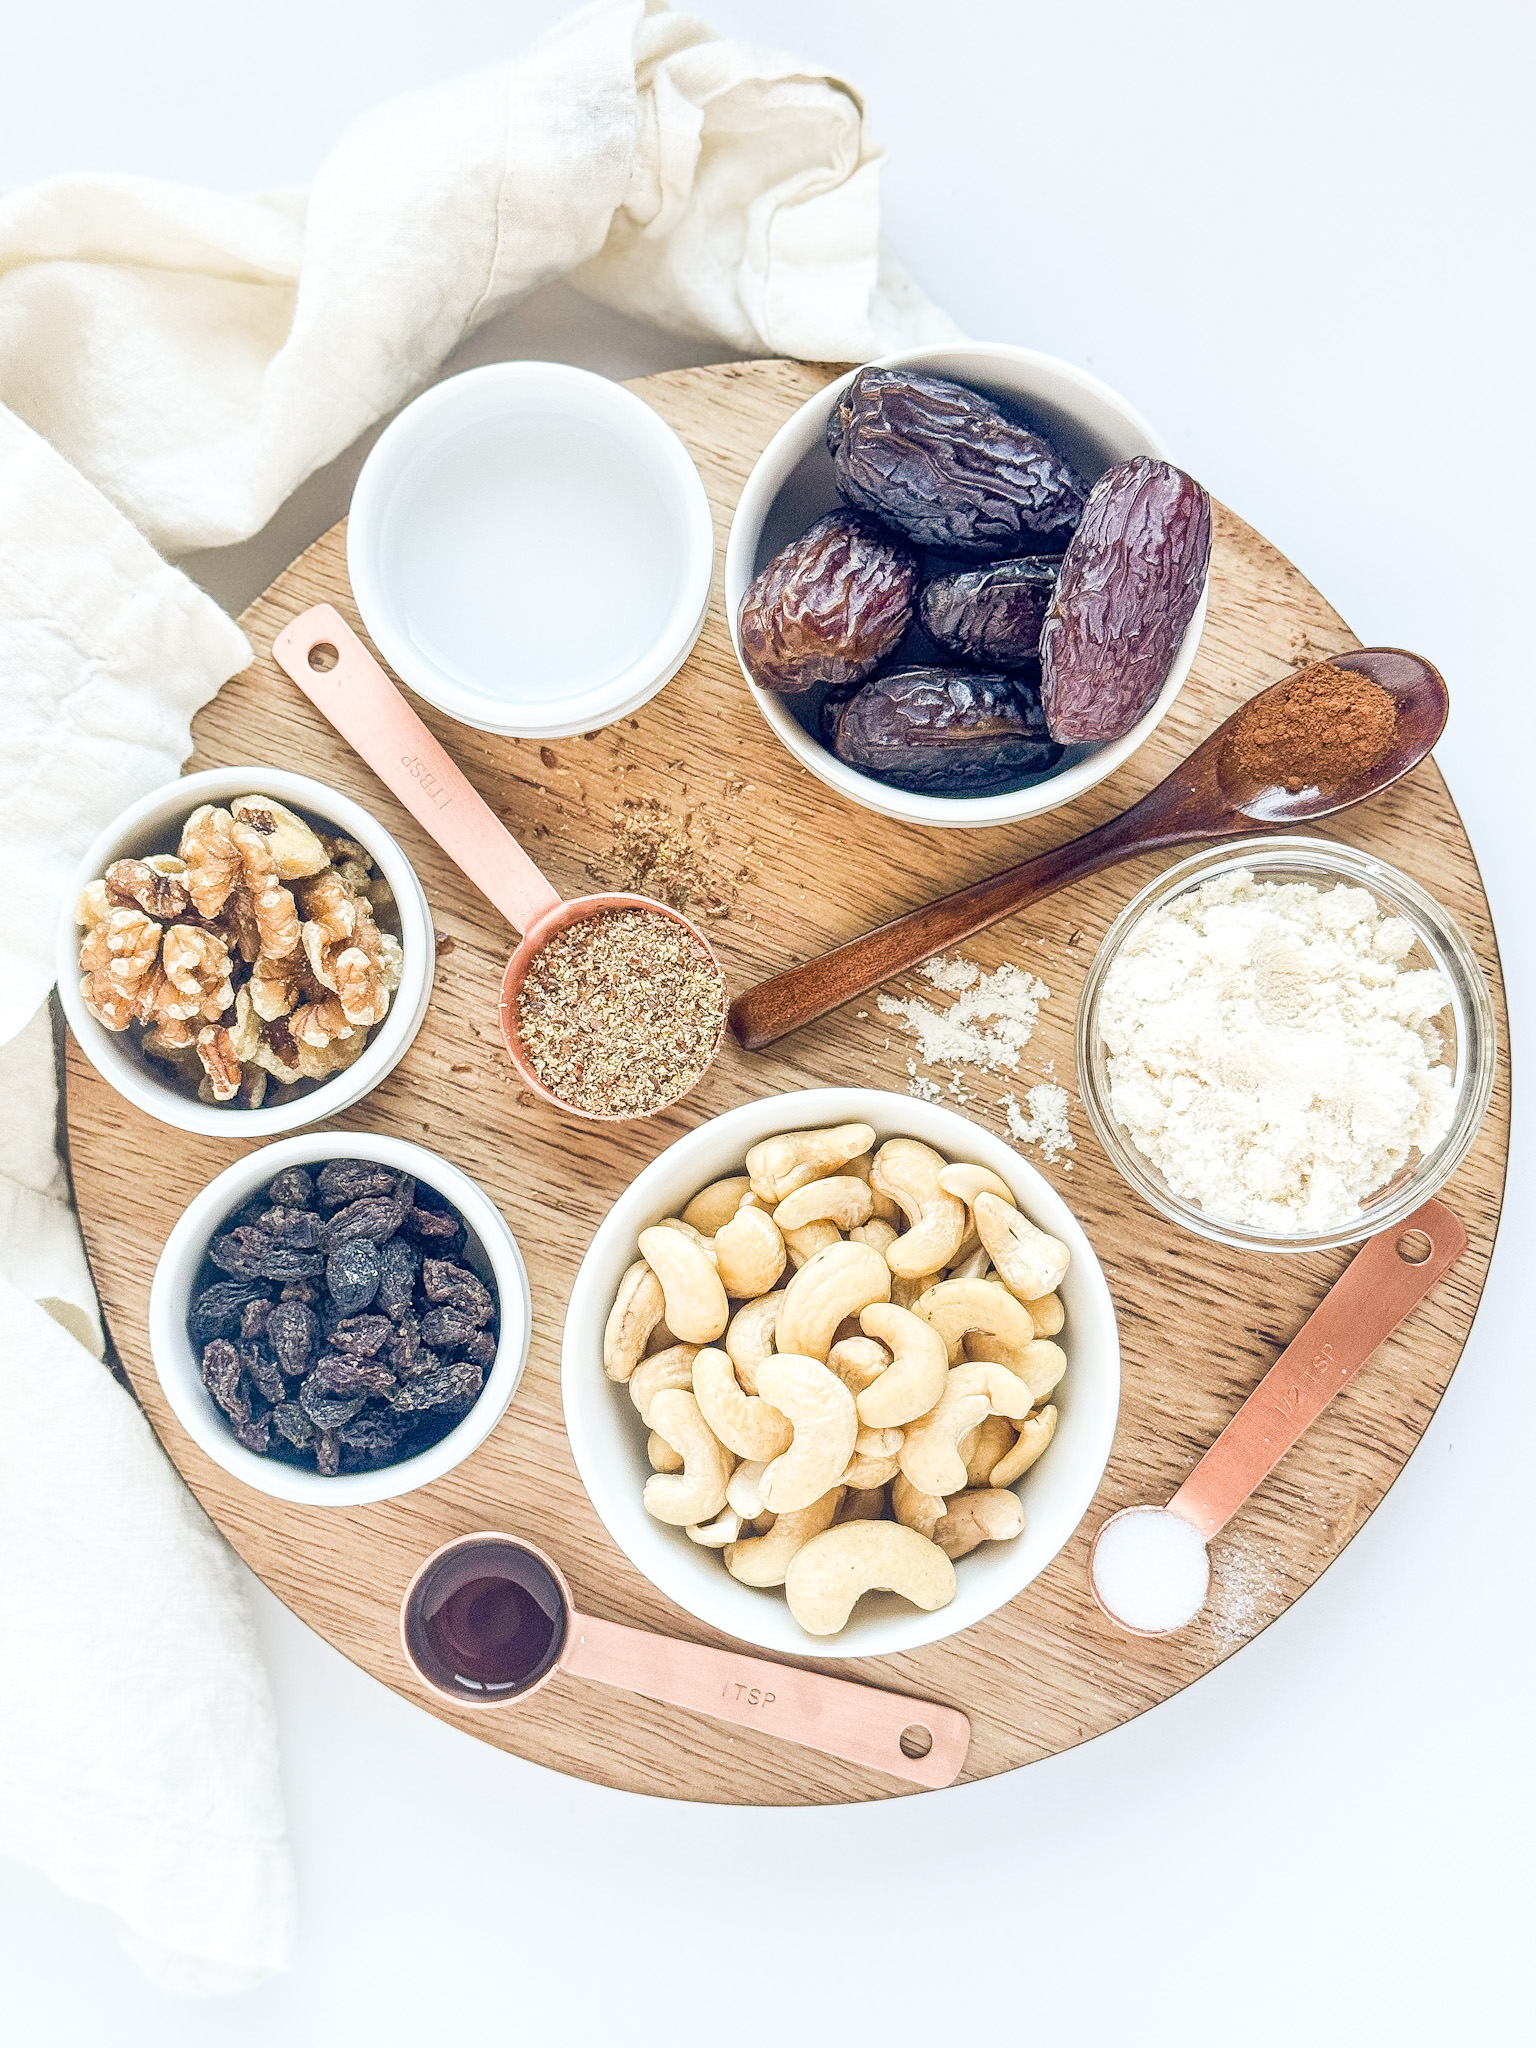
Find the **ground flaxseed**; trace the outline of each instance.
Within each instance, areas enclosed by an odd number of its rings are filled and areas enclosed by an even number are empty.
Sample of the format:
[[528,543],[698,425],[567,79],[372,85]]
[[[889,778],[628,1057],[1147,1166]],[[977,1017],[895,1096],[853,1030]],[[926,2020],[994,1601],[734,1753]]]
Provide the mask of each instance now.
[[542,1084],[573,1108],[595,1116],[627,1117],[647,1115],[682,1095],[705,1072],[719,1039],[724,1005],[724,978],[711,958],[680,922],[657,911],[614,909],[561,929],[535,956],[518,997],[518,1031],[526,1057]]

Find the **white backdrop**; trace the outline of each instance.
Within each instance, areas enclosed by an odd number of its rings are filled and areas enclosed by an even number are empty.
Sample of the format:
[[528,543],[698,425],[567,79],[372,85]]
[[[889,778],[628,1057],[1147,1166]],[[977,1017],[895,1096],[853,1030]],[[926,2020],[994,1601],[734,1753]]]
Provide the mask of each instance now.
[[[9,2039],[156,2048],[409,2041],[424,2032],[691,2047],[853,2031],[903,2047],[977,2029],[1062,2044],[1397,2043],[1512,2039],[1527,2019],[1516,1976],[1532,1905],[1530,1444],[1536,1436],[1526,1250],[1536,1226],[1536,1130],[1523,1114],[1495,1273],[1463,1364],[1422,1446],[1376,1516],[1311,1594],[1229,1665],[1135,1724],[1043,1766],[956,1792],[845,1811],[738,1813],[633,1799],[543,1773],[445,1728],[356,1672],[263,1593],[259,1613],[278,1692],[303,1901],[299,1969],[240,2001],[185,2005],[145,1985],[97,1915],[0,1863],[0,1962]],[[1261,12],[1204,0],[1074,0],[1053,10],[1022,0],[712,0],[712,23],[835,66],[864,88],[889,148],[886,232],[919,281],[974,334],[1034,344],[1092,367],[1150,416],[1182,462],[1289,554],[1365,638],[1420,648],[1446,671],[1456,704],[1441,755],[1495,903],[1519,1041],[1536,977],[1527,895],[1532,720],[1527,644],[1536,467],[1529,380],[1532,15],[1516,2],[1305,0]],[[504,56],[564,11],[560,0],[56,0],[50,9],[6,10],[0,82],[0,187],[71,169],[120,169],[239,190],[306,182],[344,120],[387,93]],[[566,354],[624,375],[699,357],[554,291],[474,351]],[[193,565],[216,594],[237,606],[343,508],[353,463],[343,458],[250,545]]]

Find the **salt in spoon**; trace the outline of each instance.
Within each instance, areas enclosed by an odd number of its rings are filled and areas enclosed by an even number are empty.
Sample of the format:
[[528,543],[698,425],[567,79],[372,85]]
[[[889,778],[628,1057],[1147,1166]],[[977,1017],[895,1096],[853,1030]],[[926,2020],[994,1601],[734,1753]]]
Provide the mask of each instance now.
[[1445,725],[1449,699],[1443,679],[1431,663],[1401,649],[1371,648],[1328,657],[1333,666],[1363,674],[1393,696],[1398,714],[1391,749],[1376,765],[1324,788],[1315,785],[1293,792],[1278,785],[1243,784],[1224,757],[1234,730],[1272,693],[1292,681],[1289,675],[1242,706],[1166,778],[1130,809],[1086,834],[901,917],[745,992],[732,1004],[729,1022],[747,1050],[760,1049],[1013,912],[1092,872],[1140,853],[1262,830],[1285,830],[1346,810],[1394,784],[1429,756]]
[[1089,1587],[1102,1611],[1119,1626],[1144,1637],[1170,1634],[1192,1622],[1205,1605],[1210,1565],[1203,1546],[1227,1524],[1317,1417],[1467,1249],[1468,1237],[1457,1216],[1442,1202],[1430,1200],[1397,1227],[1367,1241],[1300,1331],[1165,1506],[1131,1506],[1108,1516],[1095,1536],[1089,1559]]

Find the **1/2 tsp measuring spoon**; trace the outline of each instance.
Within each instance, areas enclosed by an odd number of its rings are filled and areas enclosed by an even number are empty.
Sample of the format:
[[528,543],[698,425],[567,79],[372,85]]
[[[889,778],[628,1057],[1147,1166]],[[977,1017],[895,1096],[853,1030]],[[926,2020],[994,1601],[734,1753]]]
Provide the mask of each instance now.
[[952,1784],[964,1764],[970,1738],[969,1719],[957,1709],[742,1654],[685,1642],[581,1614],[555,1561],[529,1542],[496,1532],[478,1532],[449,1541],[423,1562],[407,1589],[401,1605],[401,1641],[408,1662],[432,1692],[457,1704],[486,1709],[525,1701],[560,1671],[759,1731],[935,1789]]
[[[1106,1534],[1138,1517],[1163,1519],[1164,1529],[1148,1533],[1172,1539],[1181,1533],[1167,1526],[1168,1517],[1195,1531],[1203,1544],[1219,1533],[1345,1385],[1426,1296],[1468,1247],[1467,1233],[1456,1216],[1445,1204],[1432,1199],[1396,1227],[1367,1241],[1302,1328],[1163,1509],[1151,1505],[1126,1507],[1107,1517],[1095,1536],[1089,1559],[1089,1585],[1097,1604],[1116,1625],[1144,1637],[1170,1634],[1194,1621],[1204,1604],[1203,1592],[1181,1619],[1160,1627],[1138,1626],[1114,1610],[1101,1590],[1099,1565]],[[1164,1552],[1174,1558],[1200,1554],[1187,1540]]]
[[[719,963],[702,932],[672,907],[646,897],[614,891],[563,899],[468,781],[337,610],[321,603],[292,620],[273,640],[273,655],[281,667],[464,874],[522,936],[507,963],[500,994],[499,1022],[508,1057],[526,1086],[568,1113],[603,1122],[639,1120],[581,1109],[565,1101],[541,1080],[523,1048],[518,1027],[518,999],[532,959],[555,934],[572,925],[615,910],[637,909],[669,918],[688,933],[719,974]],[[645,1113],[654,1116],[669,1108],[701,1080],[708,1063],[687,1087]],[[723,974],[721,1015],[710,1062],[724,1034]]]

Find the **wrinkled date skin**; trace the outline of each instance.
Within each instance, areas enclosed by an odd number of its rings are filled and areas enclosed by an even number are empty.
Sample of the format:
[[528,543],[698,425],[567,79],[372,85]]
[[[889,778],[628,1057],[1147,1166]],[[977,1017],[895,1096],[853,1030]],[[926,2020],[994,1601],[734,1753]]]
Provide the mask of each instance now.
[[917,556],[904,540],[864,513],[836,511],[823,517],[778,553],[760,573],[744,595],[738,621],[744,661],[757,684],[785,695],[799,695],[821,684],[849,685],[867,676],[900,639],[911,619],[918,574]]
[[1204,588],[1210,559],[1211,519],[1209,494],[1192,477],[1164,461],[1139,458],[1112,467],[1095,484],[1081,523],[1065,555],[1040,640],[1043,703],[1051,736],[1065,743],[1107,742],[1128,732],[1157,699]]
[[1059,559],[1039,556],[1018,558],[932,578],[922,589],[919,602],[920,621],[930,636],[950,653],[983,667],[1018,667],[1037,658],[1042,625],[1055,590]]
[[918,793],[954,796],[983,795],[1054,767],[1062,752],[1048,737],[1037,691],[1017,676],[998,672],[913,666],[867,682],[846,704],[837,723],[833,747],[840,759],[894,786]]
[[993,401],[961,385],[933,376],[871,368],[861,370],[842,396],[828,424],[827,443],[833,458],[838,491],[845,501],[900,529],[917,543],[983,558],[1063,549],[1082,515],[1087,486],[1043,438],[1011,422]]

